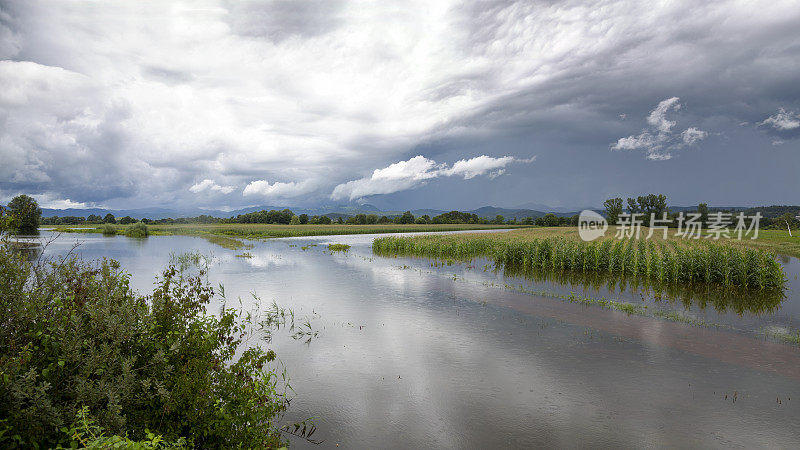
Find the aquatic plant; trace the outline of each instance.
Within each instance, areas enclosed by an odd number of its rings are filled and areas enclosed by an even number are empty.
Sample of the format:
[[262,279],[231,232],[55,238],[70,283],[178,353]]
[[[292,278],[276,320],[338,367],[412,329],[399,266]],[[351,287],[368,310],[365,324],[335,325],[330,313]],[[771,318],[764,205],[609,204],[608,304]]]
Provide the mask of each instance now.
[[564,271],[595,272],[673,284],[710,284],[759,290],[783,290],[786,277],[774,254],[763,250],[710,241],[667,241],[658,243],[633,239],[587,242],[556,236],[522,239],[474,234],[468,235],[408,236],[376,238],[372,246],[374,254],[389,256],[415,256],[466,261],[480,257],[493,259],[497,265],[526,270],[544,269],[552,271]]
[[330,251],[345,252],[349,250],[351,246],[346,244],[341,244],[335,243],[333,244],[328,244],[328,250]]
[[140,238],[144,238],[149,236],[149,230],[146,224],[139,222],[135,223],[135,224],[128,226],[125,231],[125,235],[129,237]]
[[117,232],[116,227],[110,224],[104,224],[101,228],[103,236],[104,235],[115,235]]

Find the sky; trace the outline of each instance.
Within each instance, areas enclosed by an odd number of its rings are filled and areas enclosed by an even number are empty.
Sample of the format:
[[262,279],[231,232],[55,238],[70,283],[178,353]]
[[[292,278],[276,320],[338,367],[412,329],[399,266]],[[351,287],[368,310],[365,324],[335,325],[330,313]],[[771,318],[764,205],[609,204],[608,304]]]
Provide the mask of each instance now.
[[0,1],[0,203],[22,193],[34,196],[44,208],[101,207],[116,209],[150,207],[233,209],[257,205],[312,206],[366,203],[385,209],[470,209],[482,206],[520,207],[541,204],[557,207],[600,206],[605,199],[663,192],[671,205],[709,204],[719,206],[800,204],[800,9],[796,1],[409,1],[272,0],[268,1]]

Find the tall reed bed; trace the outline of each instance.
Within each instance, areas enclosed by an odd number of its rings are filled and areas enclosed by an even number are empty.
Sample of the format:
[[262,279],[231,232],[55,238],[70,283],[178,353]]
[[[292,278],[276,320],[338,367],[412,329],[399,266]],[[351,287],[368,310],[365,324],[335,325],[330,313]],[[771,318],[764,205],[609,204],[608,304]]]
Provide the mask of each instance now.
[[623,240],[609,239],[587,242],[557,236],[525,239],[505,239],[494,236],[469,235],[447,236],[432,236],[384,237],[373,240],[373,253],[386,256],[416,256],[467,261],[479,257],[491,258],[499,265],[516,270],[526,271],[537,270],[592,272],[638,278],[663,284],[675,283],[692,285],[711,284],[757,290],[784,289],[785,276],[781,266],[773,254],[759,249],[747,248],[709,241],[651,241],[631,239]]

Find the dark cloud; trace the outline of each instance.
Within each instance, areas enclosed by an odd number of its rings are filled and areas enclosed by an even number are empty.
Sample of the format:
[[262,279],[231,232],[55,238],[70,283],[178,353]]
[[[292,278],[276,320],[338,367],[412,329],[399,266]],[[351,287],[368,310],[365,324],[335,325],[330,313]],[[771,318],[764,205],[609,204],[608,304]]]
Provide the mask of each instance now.
[[[665,192],[677,203],[791,203],[800,187],[800,127],[794,127],[800,105],[800,10],[791,2],[684,2],[650,3],[606,0],[590,5],[578,0],[538,1],[412,2],[402,8],[380,1],[354,7],[343,1],[212,2],[186,6],[136,2],[91,4],[2,1],[0,11],[0,200],[24,191],[51,199],[121,207],[161,205],[237,206],[289,198],[295,205],[326,201],[335,188],[417,156],[448,164],[479,157],[525,159],[537,155],[536,164],[510,165],[497,177],[433,177],[423,183],[396,183],[368,201],[394,207],[473,207],[488,203],[506,207],[533,202],[559,205],[600,204],[607,195]],[[661,102],[676,97],[681,107],[664,116],[672,124],[665,133],[647,119]],[[610,150],[625,138],[633,151]],[[645,157],[667,155],[673,159],[653,162]]]
[[181,84],[189,82],[195,79],[195,77],[191,72],[171,69],[162,67],[149,66],[151,67],[143,67],[143,71],[145,75],[171,85]]
[[262,2],[245,2],[235,1],[227,3],[230,9],[229,22],[233,31],[238,34],[246,36],[264,38],[277,43],[291,37],[307,38],[325,34],[343,24],[343,18],[339,15],[346,2],[339,0],[271,0]]

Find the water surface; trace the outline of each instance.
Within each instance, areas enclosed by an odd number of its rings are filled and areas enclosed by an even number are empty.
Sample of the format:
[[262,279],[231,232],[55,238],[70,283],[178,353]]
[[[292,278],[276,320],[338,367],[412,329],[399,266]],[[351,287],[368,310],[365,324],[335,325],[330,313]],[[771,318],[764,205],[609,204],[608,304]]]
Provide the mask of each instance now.
[[[254,243],[249,259],[195,237],[153,236],[145,240],[72,234],[61,236],[45,250],[48,255],[64,254],[77,239],[83,243],[74,251],[88,259],[107,257],[117,259],[132,274],[131,285],[144,293],[151,291],[154,278],[174,254],[197,251],[216,257],[210,273],[211,283],[224,283],[229,302],[239,296],[248,308],[273,303],[292,308],[298,317],[309,316],[320,335],[308,344],[278,333],[271,345],[289,372],[296,393],[286,420],[316,419],[321,447],[293,439],[292,447],[389,448],[428,447],[453,448],[522,447],[541,446],[800,447],[800,347],[771,340],[762,333],[763,329],[796,327],[800,318],[797,276],[800,266],[796,259],[785,260],[791,291],[777,310],[762,314],[743,314],[666,301],[630,289],[620,293],[505,276],[478,263],[435,267],[426,259],[375,257],[369,248],[374,236],[367,235],[277,239]],[[543,290],[558,294],[577,290],[694,315],[722,327],[701,327],[585,306],[526,292]],[[326,243],[352,244],[349,253],[328,253]]]

